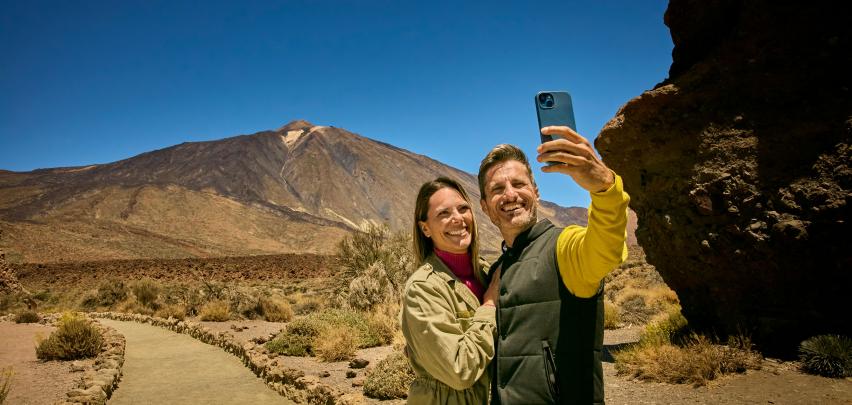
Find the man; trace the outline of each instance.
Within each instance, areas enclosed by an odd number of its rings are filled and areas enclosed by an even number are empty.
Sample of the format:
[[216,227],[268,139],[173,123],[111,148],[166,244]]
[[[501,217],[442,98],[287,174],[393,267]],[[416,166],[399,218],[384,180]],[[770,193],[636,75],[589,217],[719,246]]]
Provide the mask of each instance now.
[[556,163],[542,168],[545,173],[564,173],[592,195],[588,227],[572,226],[563,229],[555,227],[547,220],[536,221],[539,195],[528,161],[520,149],[511,145],[497,145],[482,161],[478,174],[482,208],[504,237],[504,253],[491,269],[502,269],[497,315],[496,355],[492,361],[492,403],[506,405],[525,404],[600,404],[604,402],[601,357],[603,334],[603,277],[627,258],[626,233],[628,196],[623,190],[621,179],[605,166],[587,140],[567,127],[545,127],[540,132],[555,139],[538,146],[538,161]]

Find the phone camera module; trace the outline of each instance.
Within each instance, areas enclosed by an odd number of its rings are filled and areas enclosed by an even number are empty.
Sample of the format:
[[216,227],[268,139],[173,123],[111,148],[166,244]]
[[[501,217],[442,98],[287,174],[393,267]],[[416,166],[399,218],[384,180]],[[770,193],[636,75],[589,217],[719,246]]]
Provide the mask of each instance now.
[[538,97],[538,101],[540,106],[545,109],[549,109],[553,108],[555,103],[554,98],[552,93],[539,93]]

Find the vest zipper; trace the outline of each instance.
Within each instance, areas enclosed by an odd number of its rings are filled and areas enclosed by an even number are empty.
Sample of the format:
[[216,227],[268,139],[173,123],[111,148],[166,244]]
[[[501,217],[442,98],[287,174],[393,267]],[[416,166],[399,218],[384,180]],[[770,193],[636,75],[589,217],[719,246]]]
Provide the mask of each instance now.
[[550,393],[555,402],[558,403],[559,401],[558,376],[555,364],[555,359],[553,355],[552,350],[547,340],[542,340],[541,342],[543,359],[544,361],[545,375]]

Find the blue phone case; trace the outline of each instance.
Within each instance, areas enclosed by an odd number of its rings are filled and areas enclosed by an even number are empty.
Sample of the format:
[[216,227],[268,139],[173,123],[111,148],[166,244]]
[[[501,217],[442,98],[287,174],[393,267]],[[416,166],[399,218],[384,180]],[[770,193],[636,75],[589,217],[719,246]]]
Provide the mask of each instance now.
[[[569,93],[562,91],[543,91],[536,94],[534,101],[536,106],[539,128],[540,129],[547,126],[568,126],[576,131],[572,100]],[[542,143],[547,142],[552,140],[552,136],[540,134]]]

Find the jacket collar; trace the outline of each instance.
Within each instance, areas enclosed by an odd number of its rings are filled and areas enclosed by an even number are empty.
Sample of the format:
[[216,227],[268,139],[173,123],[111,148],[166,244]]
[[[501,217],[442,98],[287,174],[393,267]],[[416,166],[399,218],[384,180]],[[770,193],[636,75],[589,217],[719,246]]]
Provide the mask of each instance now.
[[504,241],[502,241],[501,246],[503,253],[511,252],[517,256],[534,240],[540,236],[549,229],[555,226],[547,219],[543,219],[517,236],[512,247],[508,247]]
[[[481,305],[478,299],[463,282],[461,282],[449,268],[433,252],[424,260],[431,266],[434,273],[448,284],[470,307],[475,309]],[[481,269],[474,269],[475,273]]]

